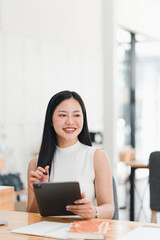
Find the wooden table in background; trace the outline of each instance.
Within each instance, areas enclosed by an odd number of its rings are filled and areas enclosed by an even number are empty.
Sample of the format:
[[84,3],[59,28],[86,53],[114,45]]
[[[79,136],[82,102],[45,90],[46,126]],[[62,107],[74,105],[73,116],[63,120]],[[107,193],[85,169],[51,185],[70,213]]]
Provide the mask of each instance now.
[[4,158],[0,158],[0,170],[7,168],[6,167],[6,162]]
[[139,168],[148,168],[148,164],[134,160],[135,161],[130,161],[126,162],[126,165],[131,167],[131,172],[129,180],[130,180],[130,221],[134,221],[135,217],[134,219],[134,212],[135,206],[134,201],[135,203],[134,198],[134,193],[135,177],[135,170]]
[[[42,221],[47,221],[66,222],[70,222],[76,220],[74,219],[59,218],[47,217],[41,217],[40,214],[32,213],[21,212],[11,211],[6,211],[0,210],[0,219],[7,220],[9,224],[1,226],[0,227],[0,239],[11,240],[43,240],[48,240],[49,238],[42,237],[38,236],[24,235],[26,234],[11,233],[11,230],[25,226],[31,224]],[[105,221],[109,222],[109,227],[110,229],[107,234],[107,240],[115,240],[119,237],[129,232],[137,227],[145,225],[143,224],[145,223],[114,220],[109,220],[103,219],[104,222]],[[98,221],[103,220],[101,219],[95,219],[95,221]],[[156,224],[148,224],[152,226]]]
[[0,210],[14,210],[14,187],[0,186]]

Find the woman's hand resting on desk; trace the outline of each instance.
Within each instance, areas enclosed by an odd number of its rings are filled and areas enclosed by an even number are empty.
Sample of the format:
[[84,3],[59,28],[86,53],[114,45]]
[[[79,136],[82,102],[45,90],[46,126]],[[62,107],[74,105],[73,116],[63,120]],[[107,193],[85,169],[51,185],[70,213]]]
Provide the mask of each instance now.
[[96,214],[96,211],[94,206],[91,200],[86,198],[85,195],[85,193],[82,193],[82,199],[76,200],[74,203],[77,205],[70,205],[66,206],[66,210],[71,212],[84,218],[84,219],[95,218]]
[[35,171],[30,171],[29,176],[29,188],[30,186],[33,190],[33,183],[36,182],[48,182],[49,178],[49,166],[47,166],[44,168],[43,168],[39,166]]

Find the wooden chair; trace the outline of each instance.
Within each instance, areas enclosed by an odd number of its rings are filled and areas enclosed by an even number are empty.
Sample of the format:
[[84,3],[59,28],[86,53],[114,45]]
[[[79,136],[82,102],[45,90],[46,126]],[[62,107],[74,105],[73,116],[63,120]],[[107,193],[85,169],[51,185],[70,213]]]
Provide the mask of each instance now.
[[150,207],[152,212],[151,217],[151,221],[152,223],[156,222],[156,215],[159,211],[160,213],[160,151],[155,151],[150,154],[149,161],[149,179],[150,197]]

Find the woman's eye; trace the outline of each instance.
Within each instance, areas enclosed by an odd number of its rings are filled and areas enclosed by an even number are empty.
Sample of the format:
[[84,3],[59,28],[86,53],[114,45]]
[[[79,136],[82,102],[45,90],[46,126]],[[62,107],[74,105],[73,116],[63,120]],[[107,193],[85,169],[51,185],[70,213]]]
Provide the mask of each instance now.
[[63,114],[58,115],[61,117],[65,117],[67,115]]
[[76,117],[76,118],[81,116],[79,115],[81,114],[77,114],[73,116]]

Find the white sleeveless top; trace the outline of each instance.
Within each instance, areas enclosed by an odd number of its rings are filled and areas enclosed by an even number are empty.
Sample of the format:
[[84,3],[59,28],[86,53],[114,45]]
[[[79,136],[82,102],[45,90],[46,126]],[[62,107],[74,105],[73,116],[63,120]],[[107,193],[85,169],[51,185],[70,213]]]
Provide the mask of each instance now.
[[92,200],[94,205],[95,203],[96,205],[95,188],[94,182],[95,178],[95,174],[93,158],[96,147],[91,147],[83,144],[78,141],[77,143],[69,147],[65,148],[61,148],[57,147],[55,153],[54,157],[54,161],[52,162],[50,174],[50,182],[57,182],[74,181],[78,181],[80,184],[81,193],[85,192],[87,198]]

